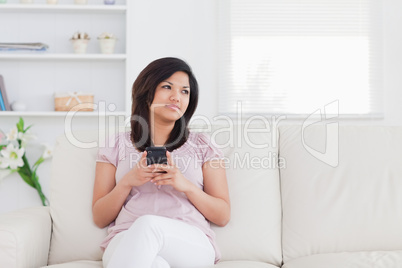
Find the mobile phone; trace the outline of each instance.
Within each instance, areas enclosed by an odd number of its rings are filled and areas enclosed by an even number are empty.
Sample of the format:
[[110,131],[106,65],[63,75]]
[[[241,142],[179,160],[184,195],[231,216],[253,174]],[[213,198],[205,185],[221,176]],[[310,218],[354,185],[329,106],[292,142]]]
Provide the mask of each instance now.
[[147,157],[146,155],[147,161],[147,165],[156,164],[167,164],[166,147],[146,147],[145,151],[147,152]]

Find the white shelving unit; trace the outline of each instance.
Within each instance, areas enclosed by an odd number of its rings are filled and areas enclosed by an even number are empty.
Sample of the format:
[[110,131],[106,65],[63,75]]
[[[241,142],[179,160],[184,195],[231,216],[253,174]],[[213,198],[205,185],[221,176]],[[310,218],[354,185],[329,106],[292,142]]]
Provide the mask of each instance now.
[[[7,4],[0,4],[0,25],[8,25],[3,27],[0,42],[41,42],[49,45],[49,51],[36,53],[10,52],[0,52],[0,73],[4,78],[9,102],[18,101],[22,102],[28,107],[25,112],[1,111],[0,117],[26,116],[35,117],[64,117],[67,113],[54,111],[54,93],[80,91],[94,94],[95,103],[101,102],[106,103],[106,107],[111,104],[115,107],[113,111],[107,111],[108,115],[124,115],[129,109],[126,98],[128,85],[127,80],[128,65],[127,44],[128,35],[127,8],[128,0],[117,1],[116,5],[103,5],[103,0],[89,1],[89,5],[75,5],[73,0],[60,0],[58,5],[49,5],[40,0],[32,4],[21,4],[15,0],[9,0]],[[88,33],[91,39],[86,54],[73,54],[70,38],[77,31]],[[115,54],[101,54],[98,43],[97,36],[104,32],[110,32],[116,35],[118,39],[115,50]],[[99,112],[79,112],[75,116],[86,117],[99,116]]]
[[66,5],[61,4],[61,5],[55,4],[57,5],[41,4],[6,4],[1,4],[0,9],[4,11],[17,12],[56,12],[54,11],[61,12],[84,12],[82,13],[89,12],[94,12],[115,13],[119,13],[123,14],[127,11],[126,5],[76,5],[72,4]]
[[64,60],[69,61],[67,60],[76,61],[82,60],[101,61],[126,61],[126,54],[113,54],[109,55],[105,54],[106,55],[98,54],[55,54],[57,53],[52,54],[42,53],[39,52],[34,54],[14,53],[10,53],[8,54],[4,53],[0,53],[0,59],[9,60],[18,60],[22,61],[27,60],[52,60],[59,61]]
[[[18,122],[18,117],[24,118],[26,126],[32,125],[31,132],[39,138],[29,145],[26,156],[32,165],[42,153],[41,143],[55,145],[57,137],[71,131],[99,130],[99,133],[111,129],[117,124],[124,125],[130,110],[130,89],[133,77],[133,61],[137,58],[132,55],[134,47],[129,45],[129,34],[133,35],[134,29],[133,23],[127,23],[135,17],[130,15],[133,11],[130,7],[135,4],[130,0],[116,0],[116,5],[103,5],[103,0],[89,0],[89,5],[75,5],[73,0],[60,0],[58,5],[48,5],[45,0],[34,0],[34,4],[20,4],[18,0],[7,0],[6,4],[0,4],[0,42],[41,42],[50,46],[47,52],[32,53],[0,52],[0,73],[4,78],[9,102],[22,101],[27,107],[26,111],[0,111],[0,129],[6,133]],[[0,213],[41,204],[36,192],[32,190],[16,173],[2,179],[0,186]],[[94,94],[94,101],[98,106],[98,110],[91,112],[54,112],[54,93],[80,91]],[[116,35],[118,39],[114,55],[101,54],[97,36],[104,32],[109,32]],[[74,54],[70,38],[77,31],[88,33],[91,39],[86,54]],[[39,168],[38,173],[42,187],[46,195],[50,198],[50,176],[51,162],[47,161]]]
[[[28,112],[26,111],[22,112],[8,111],[3,111],[5,112],[1,112],[1,116],[4,116],[13,117],[11,116],[18,117],[65,117],[70,113],[68,112]],[[94,112],[77,112],[71,113],[69,114],[75,117],[89,117],[108,116],[124,116],[125,112],[124,111],[120,112],[115,112],[99,113],[96,111],[92,111]]]

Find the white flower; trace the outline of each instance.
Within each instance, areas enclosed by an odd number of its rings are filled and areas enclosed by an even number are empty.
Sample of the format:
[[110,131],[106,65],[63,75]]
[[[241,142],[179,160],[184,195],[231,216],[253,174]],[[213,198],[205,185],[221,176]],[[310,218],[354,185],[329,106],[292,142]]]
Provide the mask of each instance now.
[[32,140],[36,139],[36,136],[29,131],[28,131],[24,133],[21,133],[23,132],[18,133],[18,139],[22,140],[21,141],[21,146],[24,147],[26,146],[27,142],[31,141]]
[[3,156],[2,165],[3,166],[8,165],[6,166],[13,170],[23,166],[24,164],[22,158],[24,154],[24,148],[19,149],[19,148],[14,147],[14,145],[10,143],[6,148],[1,150],[1,155]]
[[88,34],[84,32],[75,32],[71,38],[71,40],[76,40],[81,39],[90,40],[90,38]]
[[51,158],[53,154],[53,148],[47,144],[44,144],[45,148],[45,149],[42,155],[42,158],[45,159]]
[[10,141],[16,141],[18,137],[18,130],[15,126],[14,128],[12,128],[8,134],[5,136],[7,136],[7,140]]
[[98,36],[98,39],[116,39],[116,36],[115,38],[114,34],[106,32],[104,32]]

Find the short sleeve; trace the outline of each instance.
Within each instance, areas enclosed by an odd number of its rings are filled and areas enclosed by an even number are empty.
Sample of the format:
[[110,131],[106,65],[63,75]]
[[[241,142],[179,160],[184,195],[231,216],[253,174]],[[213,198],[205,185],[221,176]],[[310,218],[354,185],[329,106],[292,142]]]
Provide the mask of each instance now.
[[109,144],[105,146],[99,147],[98,152],[96,159],[96,162],[109,163],[117,167],[119,159],[119,155],[120,141],[121,135],[116,135],[114,144]]
[[197,142],[201,151],[202,158],[202,162],[204,165],[204,163],[212,160],[223,159],[224,155],[221,149],[217,148],[217,146],[213,143],[211,139],[207,134],[203,133],[198,133]]
[[118,151],[117,148],[113,147],[101,147],[98,149],[98,153],[96,158],[96,162],[100,162],[113,164],[116,168],[117,166],[117,161],[118,157],[117,155]]

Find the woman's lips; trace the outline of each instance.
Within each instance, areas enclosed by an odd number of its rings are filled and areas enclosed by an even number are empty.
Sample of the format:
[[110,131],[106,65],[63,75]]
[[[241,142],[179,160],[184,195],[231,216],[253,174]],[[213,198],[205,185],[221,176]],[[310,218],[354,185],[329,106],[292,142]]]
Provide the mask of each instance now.
[[174,110],[179,110],[179,107],[173,104],[169,104],[165,106],[168,108]]

